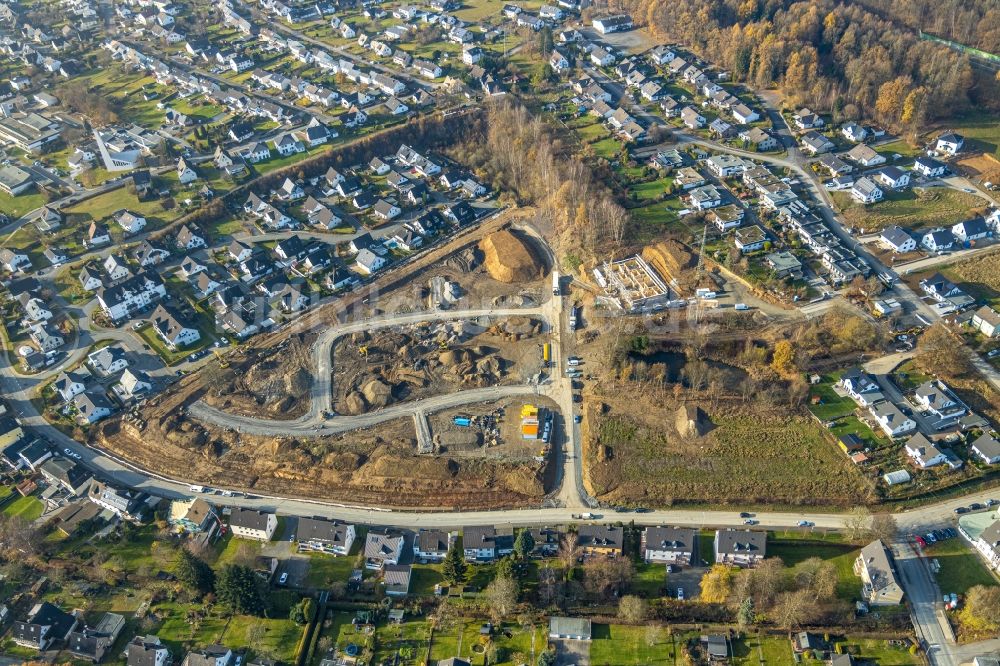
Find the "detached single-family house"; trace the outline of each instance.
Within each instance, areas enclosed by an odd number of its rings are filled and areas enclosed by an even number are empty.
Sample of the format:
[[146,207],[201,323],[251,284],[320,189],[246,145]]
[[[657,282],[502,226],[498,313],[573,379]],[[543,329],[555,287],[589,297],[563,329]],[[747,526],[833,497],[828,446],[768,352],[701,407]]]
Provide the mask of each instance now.
[[932,443],[922,434],[919,433],[910,437],[905,444],[904,448],[906,453],[918,468],[925,469],[946,463],[948,459],[946,455],[936,446]]
[[971,325],[981,333],[989,338],[997,337],[1000,333],[1000,313],[987,305],[985,305],[976,310],[971,319]]
[[880,240],[883,245],[894,252],[901,254],[915,250],[917,246],[916,239],[906,230],[898,226],[894,225],[888,227],[883,230],[880,236]]
[[177,314],[160,303],[150,316],[150,320],[158,336],[166,343],[169,348],[174,349],[197,343],[200,339],[200,333],[197,328],[185,324]]
[[862,549],[854,564],[854,572],[861,577],[863,583],[862,592],[863,599],[870,605],[897,605],[902,602],[904,595],[903,589],[896,577],[894,561],[891,552],[881,540],[875,540]]
[[888,436],[895,438],[914,430],[916,428],[916,424],[913,419],[904,414],[896,405],[888,401],[884,401],[874,405],[870,409],[871,413],[882,429]]
[[367,533],[364,553],[366,568],[380,571],[384,566],[398,564],[401,556],[404,543],[404,535],[388,531],[372,530]]
[[348,555],[356,537],[356,529],[354,525],[318,517],[304,517],[299,519],[296,533],[299,550],[304,550],[344,556]]
[[504,528],[498,529],[493,526],[476,526],[463,528],[463,543],[465,560],[482,562],[496,560],[513,552],[514,535],[510,528]]
[[939,136],[934,147],[938,151],[950,155],[954,155],[961,151],[964,146],[964,137],[954,132],[948,132]]
[[943,252],[952,249],[955,243],[955,238],[950,230],[942,229],[937,229],[926,232],[921,241],[922,246],[932,252]]
[[237,507],[232,509],[230,516],[229,525],[234,537],[264,541],[270,541],[277,527],[277,519],[275,513]]
[[960,222],[951,227],[951,232],[958,241],[964,243],[981,239],[986,238],[993,233],[984,218],[977,217],[966,221]]
[[925,156],[916,157],[912,170],[928,178],[936,178],[945,175],[948,170],[946,165],[942,162],[931,157]]
[[884,195],[883,190],[871,179],[866,176],[855,181],[851,188],[850,192],[853,198],[860,203],[867,204],[873,203],[881,200]]

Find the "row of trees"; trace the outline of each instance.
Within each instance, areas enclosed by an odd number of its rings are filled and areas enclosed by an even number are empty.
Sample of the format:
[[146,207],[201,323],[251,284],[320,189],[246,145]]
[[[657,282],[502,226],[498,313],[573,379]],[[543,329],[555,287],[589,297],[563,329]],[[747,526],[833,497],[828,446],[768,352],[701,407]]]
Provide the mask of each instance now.
[[682,43],[707,59],[729,70],[734,78],[762,89],[779,86],[790,101],[834,114],[837,119],[873,118],[897,129],[919,131],[930,122],[969,109],[974,74],[968,58],[947,47],[919,39],[918,34],[859,5],[828,0],[681,0],[668,4],[653,0],[630,0],[626,2],[637,21],[645,23],[656,35]]

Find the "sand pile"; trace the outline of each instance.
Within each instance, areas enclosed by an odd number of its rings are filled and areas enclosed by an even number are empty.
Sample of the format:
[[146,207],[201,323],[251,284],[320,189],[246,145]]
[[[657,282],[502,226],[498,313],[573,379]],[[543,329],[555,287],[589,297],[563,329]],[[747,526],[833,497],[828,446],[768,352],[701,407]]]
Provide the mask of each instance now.
[[484,255],[484,264],[491,277],[503,283],[518,283],[534,281],[541,278],[544,273],[544,266],[535,255],[531,247],[517,236],[508,230],[503,230],[489,235],[479,243]]

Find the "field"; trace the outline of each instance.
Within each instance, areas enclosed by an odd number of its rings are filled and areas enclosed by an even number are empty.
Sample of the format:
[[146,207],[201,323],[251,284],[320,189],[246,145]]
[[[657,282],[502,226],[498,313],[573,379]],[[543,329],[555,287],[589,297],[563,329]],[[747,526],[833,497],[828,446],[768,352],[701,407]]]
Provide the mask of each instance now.
[[935,576],[942,593],[955,593],[963,596],[969,588],[978,585],[996,585],[998,581],[987,569],[978,555],[959,537],[929,545],[923,552],[928,559],[937,559],[941,568]]
[[960,262],[941,269],[942,273],[964,289],[968,290],[975,297],[984,299],[995,306],[1000,304],[1000,252],[991,252],[964,259]]
[[769,538],[767,546],[767,557],[780,557],[786,566],[790,567],[814,557],[833,563],[836,567],[838,576],[837,594],[839,598],[851,601],[858,598],[861,588],[861,580],[853,573],[853,565],[860,549],[852,545],[828,541],[808,541],[803,539]]
[[849,505],[872,493],[858,470],[829,439],[819,423],[807,416],[790,416],[785,412],[763,413],[741,403],[718,408],[707,415],[715,427],[702,438],[679,438],[673,426],[675,408],[646,406],[642,416],[604,395],[600,396],[611,408],[602,415],[591,409],[587,414],[586,480],[593,494],[608,502],[670,504],[678,500],[734,504]]
[[866,206],[855,202],[847,192],[832,192],[834,201],[843,214],[845,219],[851,226],[863,229],[865,233],[872,233],[893,225],[916,230],[927,227],[950,226],[973,217],[976,210],[984,207],[984,201],[976,196],[946,188],[924,188],[888,193],[883,201]]

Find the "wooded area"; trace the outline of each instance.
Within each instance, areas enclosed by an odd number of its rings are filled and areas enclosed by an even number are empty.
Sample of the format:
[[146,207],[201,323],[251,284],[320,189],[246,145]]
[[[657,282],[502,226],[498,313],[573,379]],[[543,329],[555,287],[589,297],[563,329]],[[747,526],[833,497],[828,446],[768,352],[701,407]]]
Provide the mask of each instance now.
[[[934,121],[953,116],[984,100],[974,99],[976,75],[967,57],[944,46],[920,39],[915,29],[896,18],[909,11],[903,7],[926,4],[925,14],[939,18],[927,22],[927,30],[954,24],[954,30],[939,31],[961,40],[969,37],[944,10],[928,0],[901,2],[867,0],[849,5],[829,0],[679,0],[670,4],[654,0],[614,0],[614,4],[630,10],[638,23],[645,24],[658,38],[682,44],[706,59],[730,71],[733,78],[760,88],[779,87],[791,104],[808,105],[815,110],[832,113],[835,120],[871,118],[894,129],[919,131]],[[973,42],[989,41],[997,31],[988,28],[998,10],[985,11],[986,2],[961,3],[957,0],[942,5],[973,5],[964,9],[972,16],[978,7],[991,18],[982,20],[984,33]],[[866,5],[879,5],[878,14]]]

